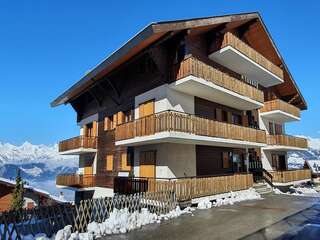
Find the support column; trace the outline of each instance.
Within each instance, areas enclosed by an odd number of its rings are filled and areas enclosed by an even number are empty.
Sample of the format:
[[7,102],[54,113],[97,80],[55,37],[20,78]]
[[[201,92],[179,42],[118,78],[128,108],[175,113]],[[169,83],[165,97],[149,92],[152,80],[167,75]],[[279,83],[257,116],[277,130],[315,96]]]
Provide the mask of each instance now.
[[249,154],[248,149],[246,146],[245,159],[245,163],[247,167],[247,171],[249,174]]

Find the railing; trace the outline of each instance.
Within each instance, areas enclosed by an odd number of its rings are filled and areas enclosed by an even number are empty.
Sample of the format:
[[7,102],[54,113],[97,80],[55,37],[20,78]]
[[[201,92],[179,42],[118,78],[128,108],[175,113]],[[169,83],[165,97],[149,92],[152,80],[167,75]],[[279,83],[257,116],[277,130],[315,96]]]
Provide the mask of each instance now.
[[[232,174],[234,175],[212,176],[206,176],[188,177],[168,179],[146,178],[115,178],[115,193],[126,194],[140,192],[170,192],[174,193],[178,201],[188,201],[192,199],[207,196],[234,191],[244,190],[253,186],[253,179],[251,174]],[[122,187],[117,185],[122,184]]]
[[300,109],[297,107],[284,101],[280,99],[276,99],[274,100],[268,101],[264,103],[264,105],[260,110],[261,113],[266,112],[274,111],[276,110],[280,110],[284,112],[288,113],[296,117],[300,118]]
[[189,114],[172,111],[165,111],[145,117],[117,126],[115,133],[115,137],[116,141],[124,140],[142,136],[154,135],[156,133],[169,131],[186,133],[204,136],[215,137],[238,140],[262,143],[266,143],[266,136],[265,131],[228,123],[221,122],[204,118]]
[[249,162],[249,170],[251,174],[252,172],[254,182],[258,182],[262,180],[266,181],[268,183],[272,186],[273,184],[273,176],[265,169],[264,169],[261,161],[251,161],[253,162]]
[[296,170],[278,171],[271,171],[270,173],[273,177],[273,182],[284,183],[292,182],[295,181],[311,179],[311,170],[309,169],[299,169],[301,170]]
[[105,187],[112,188],[113,186],[113,176],[103,175],[91,175],[87,174],[83,175],[79,174],[65,174],[63,175],[58,175],[56,178],[56,183],[57,185],[73,187],[77,188],[94,187]]
[[175,65],[174,70],[174,75],[175,81],[188,76],[191,75],[198,77],[239,94],[250,98],[259,102],[263,103],[264,99],[264,95],[263,92],[256,88],[221,71],[193,57],[189,57],[181,62],[180,64]]
[[268,135],[267,138],[267,144],[270,145],[277,145],[293,147],[304,148],[308,148],[308,144],[307,139],[293,136],[285,135]]
[[97,147],[97,137],[78,136],[78,137],[71,138],[60,142],[59,145],[59,152],[63,152],[65,151],[72,150],[80,148],[91,148],[96,149]]
[[231,33],[229,32],[228,32],[224,34],[224,37],[222,43],[221,48],[228,46],[230,46],[234,48],[254,61],[274,74],[283,79],[283,70],[254,49],[247,44]]

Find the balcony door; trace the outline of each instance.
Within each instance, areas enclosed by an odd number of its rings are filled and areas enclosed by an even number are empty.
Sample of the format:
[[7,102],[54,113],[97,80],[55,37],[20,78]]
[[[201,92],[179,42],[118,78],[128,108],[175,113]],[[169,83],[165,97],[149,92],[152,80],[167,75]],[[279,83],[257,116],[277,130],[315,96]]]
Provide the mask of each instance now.
[[93,123],[89,123],[84,126],[84,136],[89,137],[93,137],[97,136],[97,122],[95,121],[91,122]]
[[156,176],[156,151],[142,151],[144,152],[140,152],[140,171],[139,176],[142,177],[151,178],[155,178]]

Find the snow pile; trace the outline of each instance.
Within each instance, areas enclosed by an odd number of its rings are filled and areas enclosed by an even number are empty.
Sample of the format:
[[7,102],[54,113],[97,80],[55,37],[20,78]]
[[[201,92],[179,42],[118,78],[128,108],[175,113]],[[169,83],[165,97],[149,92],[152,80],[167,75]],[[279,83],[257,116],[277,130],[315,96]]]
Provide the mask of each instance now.
[[293,195],[298,196],[312,196],[310,197],[320,196],[318,192],[312,187],[295,186],[291,186],[289,189],[289,191],[285,193],[280,190],[276,188],[273,189],[274,193],[277,194]]
[[188,207],[183,210],[178,207],[168,213],[158,216],[154,213],[149,212],[148,208],[142,208],[140,212],[136,211],[132,213],[129,212],[127,208],[121,209],[115,209],[111,212],[110,217],[103,222],[102,223],[92,222],[88,224],[86,233],[71,233],[71,226],[67,226],[63,229],[58,231],[55,237],[55,240],[82,240],[93,239],[98,238],[102,236],[113,234],[125,233],[135,229],[141,228],[142,226],[153,223],[161,223],[161,220],[166,220],[174,218],[186,213],[190,213],[195,209]]
[[209,198],[207,197],[201,199],[198,203],[198,209],[207,209],[213,207],[218,207],[224,205],[233,205],[234,203],[248,200],[252,200],[261,199],[261,195],[258,193],[252,188],[249,188],[251,189],[235,192],[230,192],[230,196],[226,197],[217,198],[214,202],[211,202]]

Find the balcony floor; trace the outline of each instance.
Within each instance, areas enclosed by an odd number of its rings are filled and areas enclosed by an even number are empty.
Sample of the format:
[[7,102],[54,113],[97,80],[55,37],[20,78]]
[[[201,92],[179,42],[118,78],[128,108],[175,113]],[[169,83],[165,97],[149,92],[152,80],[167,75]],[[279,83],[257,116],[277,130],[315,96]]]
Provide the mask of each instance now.
[[224,66],[225,66],[240,74],[247,76],[251,80],[256,81],[260,84],[265,87],[269,87],[280,84],[285,81],[268,70],[252,60],[241,52],[230,46],[227,46],[209,55],[209,58]]
[[97,151],[97,149],[91,148],[78,148],[76,149],[69,150],[67,151],[59,152],[60,155],[78,155],[88,153],[96,153]]
[[237,109],[244,110],[250,110],[260,108],[264,105],[263,104],[250,98],[246,96],[241,95],[237,93],[200,78],[193,76],[189,76],[178,80],[171,84],[170,83],[170,88],[175,90],[181,92],[194,96],[196,96],[218,103]]
[[147,136],[137,137],[125,140],[117,141],[115,143],[116,146],[124,145],[125,146],[136,146],[141,145],[161,143],[168,142],[173,143],[201,145],[215,146],[224,147],[237,147],[241,148],[250,147],[263,147],[268,145],[262,143],[252,142],[222,138],[203,136],[186,133],[180,132],[166,132],[156,133],[157,134]]
[[260,116],[266,119],[276,121],[280,123],[290,122],[295,121],[300,121],[300,118],[293,115],[280,110],[274,110],[272,111],[260,113]]

